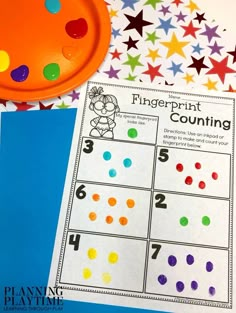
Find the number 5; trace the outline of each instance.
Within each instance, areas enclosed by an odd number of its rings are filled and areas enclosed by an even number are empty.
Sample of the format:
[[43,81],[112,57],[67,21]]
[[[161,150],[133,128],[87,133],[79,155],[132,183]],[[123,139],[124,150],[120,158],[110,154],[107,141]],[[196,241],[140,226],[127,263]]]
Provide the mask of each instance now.
[[158,160],[162,162],[164,162],[168,161],[169,157],[168,152],[170,151],[167,149],[161,149],[159,155]]

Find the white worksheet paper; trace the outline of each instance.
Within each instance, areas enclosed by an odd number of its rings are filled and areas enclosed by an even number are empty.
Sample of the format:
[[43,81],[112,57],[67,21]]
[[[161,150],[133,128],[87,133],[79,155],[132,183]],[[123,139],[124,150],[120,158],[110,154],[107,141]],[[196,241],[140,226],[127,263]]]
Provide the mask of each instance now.
[[235,224],[234,199],[235,95],[231,93],[201,93],[160,86],[152,87],[142,83],[107,81],[100,81],[95,78],[82,86],[80,96],[81,104],[78,109],[53,255],[48,286],[56,286],[63,289],[64,299],[168,311],[179,313],[200,312],[235,312],[235,277],[233,273],[235,265],[233,229]]

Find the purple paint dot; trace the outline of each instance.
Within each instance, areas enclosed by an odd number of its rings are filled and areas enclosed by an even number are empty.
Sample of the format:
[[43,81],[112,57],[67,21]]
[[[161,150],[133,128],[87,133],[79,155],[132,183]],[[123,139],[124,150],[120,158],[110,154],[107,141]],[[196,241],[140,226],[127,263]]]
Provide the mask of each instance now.
[[168,258],[168,262],[171,267],[172,265],[172,267],[176,265],[177,261],[176,257],[172,255],[171,254]]
[[186,261],[188,265],[192,265],[194,262],[194,258],[190,253],[188,256],[187,254]]
[[165,285],[167,281],[167,277],[166,276],[162,274],[163,275],[159,275],[158,277],[158,281],[161,285]]
[[191,284],[192,291],[193,290],[197,290],[198,288],[198,283],[196,281],[192,281]]
[[213,263],[209,261],[209,262],[206,263],[206,270],[207,272],[211,272],[213,269]]
[[21,66],[15,69],[11,72],[11,76],[13,80],[17,82],[21,82],[25,81],[28,77],[29,73],[29,68],[25,65],[21,65]]
[[216,289],[212,286],[210,287],[209,288],[209,294],[212,296],[214,296],[216,292]]
[[178,292],[182,292],[184,290],[184,286],[185,287],[183,282],[179,281],[176,283],[176,288]]

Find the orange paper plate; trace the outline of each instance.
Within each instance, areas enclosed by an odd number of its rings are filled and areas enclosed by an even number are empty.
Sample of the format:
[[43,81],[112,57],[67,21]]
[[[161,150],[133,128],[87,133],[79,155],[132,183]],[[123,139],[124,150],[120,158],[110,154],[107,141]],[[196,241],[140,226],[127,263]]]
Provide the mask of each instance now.
[[39,100],[54,97],[67,92],[79,86],[85,81],[96,71],[106,55],[109,46],[111,31],[110,19],[104,0],[13,0],[9,1],[0,1],[0,98],[13,100],[28,101]]

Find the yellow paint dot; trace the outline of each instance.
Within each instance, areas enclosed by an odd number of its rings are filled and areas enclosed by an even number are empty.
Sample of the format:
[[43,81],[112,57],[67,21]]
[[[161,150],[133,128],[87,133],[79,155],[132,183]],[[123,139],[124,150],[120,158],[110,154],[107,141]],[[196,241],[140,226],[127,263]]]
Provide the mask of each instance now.
[[88,268],[84,268],[83,271],[83,275],[84,279],[89,279],[92,275],[92,273],[90,269]]
[[126,203],[128,208],[133,208],[135,205],[135,201],[132,199],[127,199]]
[[111,198],[108,199],[108,202],[110,206],[115,206],[117,202],[116,198],[111,197]]
[[9,68],[10,64],[10,58],[7,52],[3,50],[0,50],[0,72],[4,72],[5,71]]
[[93,193],[92,198],[94,201],[99,201],[100,199],[100,195],[98,194],[94,194]]
[[114,264],[118,262],[119,257],[117,253],[115,252],[111,252],[108,257],[108,259],[109,263],[110,263]]
[[107,224],[111,224],[113,221],[113,217],[111,216],[107,216],[106,218],[106,222]]
[[97,255],[97,250],[93,248],[90,248],[87,253],[89,258],[89,259],[93,260],[91,259],[96,259]]
[[125,217],[120,217],[119,221],[122,226],[124,226],[128,224],[128,219]]
[[94,212],[90,212],[89,217],[89,218],[91,221],[95,221],[97,217],[96,213]]
[[108,273],[103,273],[102,275],[102,279],[105,284],[109,284],[111,282],[112,278],[110,274]]

